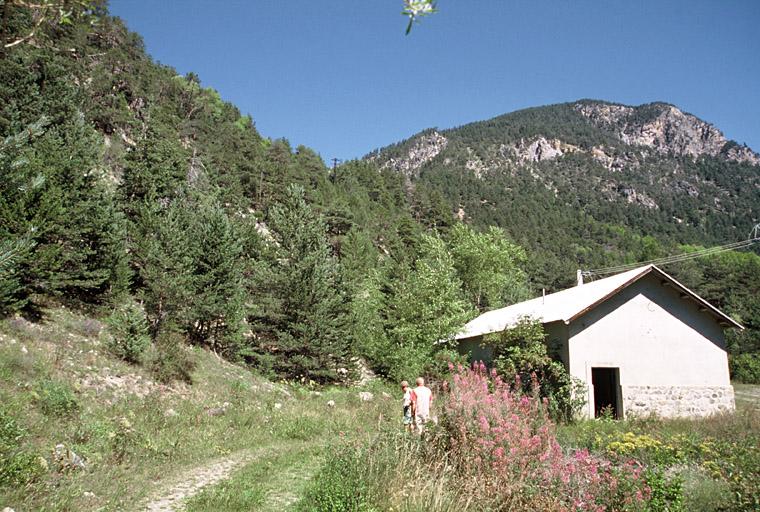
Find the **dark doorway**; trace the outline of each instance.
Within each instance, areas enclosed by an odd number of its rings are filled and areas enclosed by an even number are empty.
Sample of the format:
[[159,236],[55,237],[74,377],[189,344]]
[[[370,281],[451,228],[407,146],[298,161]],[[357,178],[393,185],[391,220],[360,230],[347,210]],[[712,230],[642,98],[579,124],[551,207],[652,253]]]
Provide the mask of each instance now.
[[594,416],[597,418],[601,416],[606,409],[611,413],[613,418],[620,419],[622,416],[622,411],[619,405],[619,368],[592,368],[592,383],[594,390]]

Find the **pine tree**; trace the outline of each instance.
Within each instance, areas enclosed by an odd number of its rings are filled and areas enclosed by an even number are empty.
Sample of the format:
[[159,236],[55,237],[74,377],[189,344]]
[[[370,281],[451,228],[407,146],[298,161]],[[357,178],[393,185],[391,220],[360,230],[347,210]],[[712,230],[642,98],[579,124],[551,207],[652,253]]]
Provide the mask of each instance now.
[[155,340],[162,332],[176,331],[187,325],[189,305],[193,299],[192,276],[193,264],[190,241],[188,211],[183,202],[175,201],[163,209],[145,205],[139,210],[136,222],[131,229],[131,248],[137,281],[152,336]]
[[370,238],[366,232],[354,226],[343,238],[340,245],[340,255],[342,275],[346,283],[349,287],[362,282],[368,276],[369,272],[377,267],[379,259],[379,255]]
[[126,156],[120,191],[127,215],[132,218],[143,203],[158,203],[165,204],[177,197],[185,185],[191,156],[179,146],[178,137],[174,130],[164,129],[156,123],[152,123],[144,136],[138,143],[137,147]]
[[257,336],[250,351],[258,365],[284,376],[324,382],[337,381],[340,377],[340,367],[349,369],[351,350],[347,329],[347,298],[340,280],[337,259],[332,255],[327,241],[325,223],[305,201],[303,188],[292,184],[287,190],[284,202],[273,207],[269,219],[277,246],[274,258],[265,269],[260,270],[253,300],[256,306],[251,316],[252,327]]
[[13,286],[15,307],[22,307],[34,293],[64,297],[69,300],[93,303],[101,302],[119,291],[112,280],[124,266],[126,256],[121,236],[123,221],[116,208],[112,195],[98,166],[97,135],[78,118],[58,126],[45,128],[44,120],[30,126],[28,130],[5,141],[0,151],[0,234],[4,239],[28,241],[28,249],[17,255],[11,285],[6,276],[3,295],[9,300],[7,287]]
[[0,235],[1,239],[0,246],[0,315],[7,315],[26,306],[30,292],[22,283],[19,273],[21,266],[29,256],[35,244],[33,239],[34,227],[26,222],[19,222],[19,218],[23,212],[28,202],[44,185],[44,176],[33,177],[23,172],[23,167],[26,162],[19,155],[20,150],[28,143],[31,137],[40,135],[47,121],[43,118],[30,126],[24,131],[0,142]]
[[243,276],[242,243],[231,220],[219,204],[201,200],[194,209],[190,231],[190,240],[192,259],[192,283],[193,297],[189,307],[187,329],[192,340],[199,343],[208,344],[214,350],[231,357],[236,355],[239,349],[244,314],[243,307],[245,296],[242,280]]
[[357,353],[365,359],[376,373],[389,377],[396,377],[396,371],[404,367],[404,353],[395,346],[387,331],[387,298],[385,292],[387,285],[387,277],[384,269],[371,269],[357,282],[352,287],[353,292],[350,307],[350,328],[352,341]]

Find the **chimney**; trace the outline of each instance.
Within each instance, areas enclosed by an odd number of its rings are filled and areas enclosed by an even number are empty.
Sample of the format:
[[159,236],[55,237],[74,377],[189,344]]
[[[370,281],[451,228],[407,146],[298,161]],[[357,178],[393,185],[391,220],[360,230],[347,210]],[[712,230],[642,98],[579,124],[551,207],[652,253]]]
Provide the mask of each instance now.
[[583,274],[581,269],[578,269],[577,272],[577,286],[580,286],[584,284],[583,281]]

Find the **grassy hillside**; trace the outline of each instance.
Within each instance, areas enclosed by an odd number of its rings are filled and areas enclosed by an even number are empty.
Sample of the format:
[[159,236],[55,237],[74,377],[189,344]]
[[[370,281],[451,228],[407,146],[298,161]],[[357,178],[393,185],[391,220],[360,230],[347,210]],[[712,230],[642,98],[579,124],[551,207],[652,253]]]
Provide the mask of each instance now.
[[[0,323],[0,460],[0,506],[24,510],[138,510],[147,503],[169,493],[197,468],[219,460],[233,459],[252,464],[241,475],[258,474],[258,480],[248,482],[244,493],[234,497],[251,505],[276,500],[275,492],[293,491],[293,482],[284,476],[304,468],[317,468],[325,446],[341,438],[358,438],[388,420],[390,401],[373,388],[376,398],[371,402],[361,402],[356,388],[329,388],[318,391],[296,384],[270,382],[203,349],[187,349],[196,364],[191,384],[158,385],[144,367],[131,365],[109,355],[104,346],[105,329],[99,321],[57,307],[46,310],[46,320],[38,325],[16,317]],[[53,451],[60,443],[83,460],[83,468],[68,454],[57,461]],[[272,489],[271,475],[283,471],[279,489]]]
[[[184,502],[190,511],[235,510],[362,510],[357,503],[375,506],[366,510],[443,511],[454,510],[487,510],[492,497],[468,494],[466,483],[456,477],[453,455],[427,449],[401,433],[396,403],[381,383],[351,388],[310,388],[300,384],[268,381],[201,348],[187,349],[196,366],[190,383],[158,384],[148,366],[131,365],[111,356],[103,346],[108,333],[101,321],[56,306],[45,310],[45,322],[33,323],[16,316],[0,323],[0,459],[0,505],[13,507],[16,511],[137,510]],[[745,385],[737,387],[737,416],[690,421],[635,420],[623,422],[590,421],[558,428],[558,438],[565,450],[588,449],[601,456],[633,457],[643,463],[671,466],[679,479],[662,481],[659,491],[685,493],[684,510],[749,510],[733,503],[733,492],[748,504],[760,474],[754,464],[760,427],[758,388]],[[405,484],[410,473],[432,483],[411,496]],[[362,401],[358,394],[365,389],[374,393],[372,401]],[[71,452],[54,453],[60,443]],[[443,430],[430,440],[443,441]]]

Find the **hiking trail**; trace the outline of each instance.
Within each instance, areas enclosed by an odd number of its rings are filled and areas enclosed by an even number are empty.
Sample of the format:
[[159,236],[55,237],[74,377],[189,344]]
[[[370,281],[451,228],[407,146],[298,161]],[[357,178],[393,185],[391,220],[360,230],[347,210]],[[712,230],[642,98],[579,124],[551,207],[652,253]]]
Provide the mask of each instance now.
[[244,450],[179,473],[160,485],[153,493],[146,503],[137,510],[145,512],[177,512],[185,510],[187,501],[207,488],[220,483],[231,477],[233,473],[256,461],[267,465],[273,461],[273,451],[281,456],[295,453],[301,456],[297,462],[272,473],[261,490],[264,492],[265,500],[257,510],[261,512],[275,511],[280,512],[289,508],[297,502],[312,476],[317,470],[321,458],[308,454],[309,445],[284,446],[275,444],[261,447],[256,450]]
[[185,510],[185,501],[198,493],[206,487],[216,484],[226,479],[236,470],[255,459],[262,450],[258,451],[244,450],[221,459],[216,460],[177,475],[163,485],[140,510],[147,512],[168,512]]

